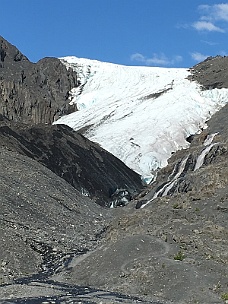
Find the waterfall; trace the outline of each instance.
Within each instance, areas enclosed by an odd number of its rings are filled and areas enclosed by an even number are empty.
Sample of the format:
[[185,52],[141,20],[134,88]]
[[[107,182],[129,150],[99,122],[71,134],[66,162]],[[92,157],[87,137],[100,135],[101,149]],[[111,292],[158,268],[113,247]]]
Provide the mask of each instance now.
[[169,177],[168,178],[169,181],[171,178],[171,176],[173,176],[171,181],[167,182],[162,188],[155,192],[154,196],[149,201],[140,207],[143,208],[151,202],[156,198],[160,196],[161,197],[166,196],[168,192],[173,186],[180,176],[184,170],[186,163],[189,157],[189,154],[188,156],[181,160],[179,167],[177,172],[175,174],[176,168],[176,166],[175,166],[173,171]]
[[[153,197],[140,207],[143,208],[154,200],[155,198],[160,197],[166,196],[168,193],[173,187],[185,169],[186,163],[189,157],[189,155],[187,155],[187,156],[174,166],[174,168],[171,174],[169,175],[168,180],[161,188],[154,193]],[[215,133],[213,134],[208,135],[203,144],[205,147],[197,158],[195,166],[193,171],[194,171],[200,168],[203,164],[206,156],[214,145],[218,144],[216,143],[212,143],[214,137],[219,133]]]
[[215,144],[216,143],[212,144],[211,144],[204,149],[203,149],[201,153],[198,157],[193,171],[194,171],[198,169],[203,165],[205,157],[211,149]]
[[203,149],[201,153],[198,157],[196,161],[196,163],[193,171],[197,170],[198,169],[203,165],[205,157],[209,152],[211,149],[216,143],[211,144],[213,143],[212,142],[214,138],[218,133],[215,133],[208,135],[203,144],[205,144],[203,145],[207,147]]

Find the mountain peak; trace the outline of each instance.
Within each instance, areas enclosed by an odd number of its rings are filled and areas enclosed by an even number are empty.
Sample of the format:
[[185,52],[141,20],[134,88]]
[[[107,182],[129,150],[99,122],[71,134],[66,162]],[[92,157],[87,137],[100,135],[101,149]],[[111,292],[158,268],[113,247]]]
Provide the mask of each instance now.
[[205,60],[203,62],[199,63],[192,68],[191,71],[191,75],[190,79],[196,81],[201,84],[203,89],[206,90],[210,90],[215,88],[219,89],[224,88],[228,88],[228,79],[227,75],[228,61],[228,56],[217,56],[213,57],[209,57]]
[[67,69],[58,58],[45,58],[36,63],[31,62],[14,46],[7,41],[2,37],[0,37],[0,73],[1,85],[0,108],[0,114],[11,120],[18,121],[25,123],[46,123],[50,124],[64,114],[68,114],[75,110],[74,106],[69,105],[68,96],[68,92],[77,85],[77,74],[71,69]]
[[19,51],[16,47],[11,44],[1,36],[0,37],[0,66],[2,67],[3,65],[12,61],[16,62],[21,61],[28,61],[28,58]]

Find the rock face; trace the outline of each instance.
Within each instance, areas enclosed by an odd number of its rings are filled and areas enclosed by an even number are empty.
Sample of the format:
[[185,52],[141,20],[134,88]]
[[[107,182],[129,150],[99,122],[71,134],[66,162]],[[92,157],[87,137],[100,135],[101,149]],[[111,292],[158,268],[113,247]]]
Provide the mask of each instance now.
[[11,120],[32,123],[46,123],[50,124],[64,114],[68,114],[75,110],[74,106],[69,106],[68,93],[72,88],[77,86],[77,75],[70,69],[67,70],[60,60],[55,58],[44,58],[35,64],[30,62],[17,48],[8,43],[4,38],[0,37],[0,113]]
[[[136,195],[142,188],[140,176],[131,170],[119,160],[96,144],[91,142],[83,136],[75,132],[70,128],[64,125],[54,125],[56,126],[42,125],[30,126],[7,121],[9,122],[0,122],[0,134],[1,146],[6,147],[12,151],[16,151],[37,161],[65,180],[85,196],[88,196],[101,205],[108,207],[113,200],[112,195],[118,189],[124,189],[131,196]],[[115,198],[117,205],[118,203],[118,198]]]

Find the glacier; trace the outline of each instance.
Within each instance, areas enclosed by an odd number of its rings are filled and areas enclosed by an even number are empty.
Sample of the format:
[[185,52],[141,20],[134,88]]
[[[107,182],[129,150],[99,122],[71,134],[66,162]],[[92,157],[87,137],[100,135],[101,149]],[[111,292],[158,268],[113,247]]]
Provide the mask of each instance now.
[[67,67],[76,71],[78,75],[78,86],[69,92],[69,102],[76,105],[78,111],[64,116],[57,120],[53,124],[65,124],[76,130],[83,128],[85,136],[98,144],[121,160],[129,167],[141,175],[143,180],[148,183],[155,178],[157,169],[164,167],[173,152],[189,147],[189,142],[185,139],[190,135],[198,133],[207,127],[206,122],[212,115],[227,103],[228,97],[228,89],[220,89],[202,90],[200,84],[189,80],[190,70],[183,68],[169,68],[134,66],[126,66],[69,56],[59,58]]

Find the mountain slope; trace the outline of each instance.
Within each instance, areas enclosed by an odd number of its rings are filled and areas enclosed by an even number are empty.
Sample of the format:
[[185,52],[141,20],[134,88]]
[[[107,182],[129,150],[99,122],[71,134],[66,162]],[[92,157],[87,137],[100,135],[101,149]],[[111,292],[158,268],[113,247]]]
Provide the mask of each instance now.
[[[123,204],[130,200],[132,196],[142,188],[140,177],[112,155],[65,126],[51,126],[52,122],[60,116],[75,110],[75,105],[69,105],[69,93],[71,89],[78,85],[78,74],[71,69],[67,69],[58,58],[44,58],[35,64],[30,62],[19,50],[0,36],[0,121],[0,132],[1,144],[11,149],[38,161],[43,164],[59,176],[63,178],[81,192],[88,195],[101,205],[109,206],[111,201],[116,204]],[[34,126],[31,125],[45,123],[44,125]]]
[[87,239],[88,234],[91,242],[92,247],[94,236],[102,231],[104,225],[99,225],[103,213],[102,208],[86,197],[48,169],[30,158],[22,155],[5,147],[0,147],[0,161],[1,171],[0,176],[1,232],[1,244],[0,249],[1,263],[0,275],[1,279],[1,283],[13,278],[41,270],[41,265],[46,262],[41,258],[51,254],[53,248],[56,248],[56,258],[61,256],[61,252],[70,251],[74,249],[75,252],[85,249],[89,243]]
[[75,104],[79,111],[63,117],[54,123],[66,124],[77,130],[81,130],[86,137],[98,143],[104,148],[120,159],[132,169],[143,176],[146,182],[154,176],[156,170],[167,165],[167,161],[171,154],[179,149],[188,147],[189,143],[186,139],[191,135],[201,131],[205,127],[205,123],[211,116],[215,112],[227,103],[227,89],[202,90],[200,84],[192,80],[190,71],[185,69],[174,69],[146,67],[129,67],[73,57],[65,57],[60,60],[68,67],[77,72],[79,82],[79,86],[71,91],[71,104]]
[[[48,168],[57,175],[65,180],[84,195],[94,199],[94,201],[104,206],[109,206],[111,202],[117,204],[124,204],[127,202],[142,189],[140,176],[131,170],[119,160],[96,144],[90,141],[66,126],[62,125],[53,126],[49,125],[40,125],[32,126],[8,121],[6,122],[0,122],[0,137],[1,145],[11,150],[34,159]],[[117,193],[119,188],[119,194]]]

